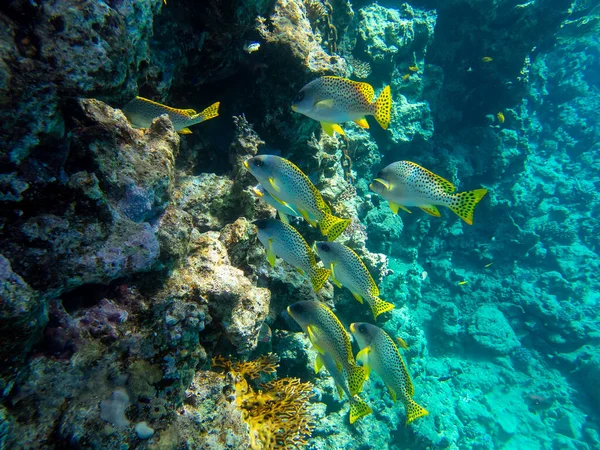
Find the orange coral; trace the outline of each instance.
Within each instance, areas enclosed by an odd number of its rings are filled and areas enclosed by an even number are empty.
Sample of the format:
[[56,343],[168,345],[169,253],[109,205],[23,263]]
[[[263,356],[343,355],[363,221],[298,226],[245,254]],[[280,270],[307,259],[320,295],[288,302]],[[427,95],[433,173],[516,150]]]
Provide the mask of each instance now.
[[255,361],[243,362],[233,362],[222,357],[213,358],[213,367],[221,367],[236,378],[236,398],[238,407],[242,412],[243,417],[250,427],[251,449],[267,449],[271,450],[298,449],[307,444],[306,438],[310,437],[315,426],[309,407],[309,401],[313,394],[313,385],[309,382],[302,383],[298,378],[286,378],[274,380],[261,385],[261,389],[255,392],[245,378],[256,379],[262,373],[274,373],[279,361],[277,355],[270,354],[262,356]]

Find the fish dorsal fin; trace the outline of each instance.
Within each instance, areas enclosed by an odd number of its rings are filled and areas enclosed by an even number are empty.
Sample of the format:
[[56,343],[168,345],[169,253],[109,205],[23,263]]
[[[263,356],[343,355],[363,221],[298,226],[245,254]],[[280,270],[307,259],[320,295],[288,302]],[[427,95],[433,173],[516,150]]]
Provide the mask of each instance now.
[[[279,193],[281,189],[280,188],[275,182],[275,181],[271,176],[269,179],[269,183],[274,190]],[[281,203],[281,202],[279,199],[278,201]]]
[[320,354],[324,354],[324,351],[320,348],[316,342],[317,338],[313,329],[313,326],[309,325],[307,327],[307,332],[309,339],[313,346]]
[[354,120],[355,123],[362,128],[367,129],[369,129],[369,125],[365,118],[364,117],[359,119]]
[[368,346],[359,351],[356,356],[356,360],[360,362],[364,368],[366,372],[366,379],[369,379],[371,369],[369,365],[369,360],[368,356],[370,351],[370,346]]
[[319,373],[320,369],[323,367],[324,363],[320,353],[318,353],[315,362],[315,368],[314,366],[315,373]]
[[425,212],[435,217],[440,217],[440,213],[438,209],[433,205],[428,205],[424,206],[420,206],[419,208],[423,210]]
[[151,100],[139,96],[135,98],[141,101],[147,103],[160,107],[172,113],[184,115],[190,117],[196,114],[196,111],[192,109],[180,109],[171,107]]
[[418,167],[420,171],[424,172],[425,174],[437,184],[447,193],[451,194],[456,190],[455,186],[449,181],[438,175],[419,165],[410,161],[411,165]]
[[366,101],[370,103],[373,102],[374,96],[375,96],[373,87],[369,84],[364,82],[351,82],[354,83],[356,88],[364,97]]
[[411,211],[402,205],[397,203],[391,202],[389,202],[389,205],[394,214],[397,214],[400,209],[401,209],[409,213],[411,213]]
[[338,288],[342,288],[342,284],[338,281],[335,275],[334,268],[335,264],[333,263],[331,263],[330,268],[331,272],[331,276],[332,280],[334,283]]
[[273,240],[271,237],[269,240],[268,238],[267,257],[268,261],[273,268],[275,267],[276,257],[276,256],[273,250],[273,246],[272,244]]

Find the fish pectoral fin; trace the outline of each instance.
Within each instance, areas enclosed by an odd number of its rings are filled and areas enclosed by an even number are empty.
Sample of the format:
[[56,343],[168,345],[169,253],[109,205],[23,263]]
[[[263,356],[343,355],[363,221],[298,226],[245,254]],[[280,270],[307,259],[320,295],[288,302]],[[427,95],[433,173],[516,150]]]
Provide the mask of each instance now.
[[339,396],[341,400],[344,398],[344,391],[342,387],[337,383],[335,383],[337,390]]
[[192,134],[192,131],[188,128],[184,128],[180,130],[177,132],[180,134]]
[[[277,185],[272,177],[270,177],[269,180],[269,182],[271,186],[276,192],[280,192],[280,187],[278,186]],[[281,204],[281,200],[277,200],[280,202]]]
[[324,351],[319,347],[317,343],[317,339],[313,330],[313,326],[309,325],[307,327],[307,332],[309,339],[313,346],[320,354],[324,354]]
[[333,262],[330,266],[331,274],[331,278],[333,282],[338,288],[342,288],[342,284],[339,282],[335,276],[334,268],[335,264]]
[[355,123],[362,128],[367,129],[369,129],[369,125],[366,119],[364,117],[359,119],[354,120]]
[[334,137],[334,132],[336,132],[341,135],[344,136],[345,134],[341,127],[337,124],[324,122],[320,122],[323,129],[330,137]]
[[280,211],[278,211],[278,214],[281,221],[287,224],[289,224],[289,220],[288,216],[284,213]]
[[387,190],[390,190],[392,186],[391,183],[390,183],[385,180],[378,178],[374,179],[374,181],[383,185]]
[[269,262],[272,268],[276,267],[275,266],[276,260],[276,256],[273,250],[273,246],[272,245],[273,240],[272,238],[268,240],[267,255],[268,262]]
[[319,372],[322,367],[323,367],[324,363],[320,353],[316,357],[314,369],[315,370],[315,374]]
[[370,347],[366,347],[357,353],[356,359],[359,363],[360,361],[366,372],[366,379],[368,380],[370,375],[370,371],[371,369],[368,362],[368,355],[370,351]]
[[363,304],[363,299],[359,294],[352,292],[352,294],[357,301],[362,304]]
[[439,217],[441,216],[439,210],[433,205],[428,205],[424,206],[420,206],[419,208],[421,209],[425,212],[435,217]]
[[304,219],[314,227],[317,227],[317,222],[309,218],[308,213],[307,211],[300,209],[298,209],[298,211]]
[[394,214],[397,214],[400,209],[401,209],[409,213],[411,213],[411,211],[402,205],[397,203],[391,202],[390,201],[389,205]]
[[335,361],[335,364],[339,372],[340,370],[340,373],[343,369],[343,367],[341,363],[337,361]]
[[395,404],[397,400],[395,389],[394,391],[391,387],[387,386],[389,393],[393,400]]
[[315,103],[314,106],[317,111],[328,108],[332,107],[334,103],[334,99],[325,99]]

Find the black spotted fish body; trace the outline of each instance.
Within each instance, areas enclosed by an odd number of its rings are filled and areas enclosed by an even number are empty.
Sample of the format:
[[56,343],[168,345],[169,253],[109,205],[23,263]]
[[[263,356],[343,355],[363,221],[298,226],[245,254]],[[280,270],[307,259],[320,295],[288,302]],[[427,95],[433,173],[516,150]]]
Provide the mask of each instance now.
[[366,369],[368,374],[371,370],[378,374],[385,384],[394,402],[398,399],[403,402],[407,413],[406,426],[418,418],[428,415],[428,411],[411,399],[414,395],[414,388],[406,366],[395,343],[385,331],[371,324],[365,323],[353,323],[349,326],[361,349],[357,356],[357,360],[361,362]]
[[307,276],[311,281],[316,292],[320,289],[327,280],[330,274],[329,270],[317,266],[316,260],[313,252],[304,239],[296,229],[290,225],[278,220],[272,219],[263,219],[254,222],[258,229],[258,238],[267,250],[267,255],[269,263],[274,267],[277,256]]
[[292,105],[293,110],[320,122],[325,132],[331,136],[336,132],[343,135],[343,130],[337,124],[352,121],[364,128],[370,128],[364,116],[373,115],[384,130],[389,126],[392,102],[390,87],[384,88],[378,99],[374,101],[374,89],[370,84],[333,76],[325,76],[312,81],[301,89]]
[[377,316],[394,308],[393,304],[386,302],[379,298],[380,293],[377,285],[371,276],[367,268],[359,256],[351,249],[343,244],[332,242],[316,242],[317,253],[323,262],[325,266],[331,270],[332,281],[339,287],[345,287],[350,290],[355,298],[362,304],[365,299],[370,307],[376,320]]
[[366,372],[363,367],[357,366],[353,354],[349,336],[342,324],[332,311],[321,302],[301,301],[288,306],[287,310],[290,315],[302,328],[309,338],[314,348],[321,354],[329,354],[333,359],[337,367],[343,374],[348,383],[349,391],[352,396],[359,393],[366,378]]
[[260,155],[246,161],[245,165],[256,178],[265,190],[275,199],[284,205],[293,207],[313,226],[318,226],[323,234],[331,241],[337,238],[349,225],[351,219],[344,219],[333,216],[329,207],[325,202],[321,194],[305,174],[295,165],[286,159],[272,155]]
[[389,201],[391,208],[396,214],[400,208],[410,213],[407,207],[413,206],[418,207],[429,214],[439,218],[440,214],[436,206],[447,206],[467,223],[472,225],[475,205],[487,194],[487,189],[478,189],[470,191],[455,193],[455,188],[453,184],[441,177],[411,161],[400,161],[391,164],[383,169],[377,174],[377,178],[370,185],[371,189]]
[[318,353],[316,361],[315,370],[318,373],[321,367],[324,366],[332,377],[337,387],[340,398],[343,398],[343,394],[345,394],[349,400],[350,406],[349,420],[351,424],[362,417],[372,413],[372,409],[356,394],[352,395],[346,379],[342,370],[339,369],[331,355]]
[[168,115],[176,131],[182,134],[187,134],[191,133],[188,127],[200,123],[218,116],[219,101],[215,103],[199,113],[192,109],[176,109],[141,97],[137,97],[123,107],[123,112],[134,128],[149,128],[153,120],[164,114]]

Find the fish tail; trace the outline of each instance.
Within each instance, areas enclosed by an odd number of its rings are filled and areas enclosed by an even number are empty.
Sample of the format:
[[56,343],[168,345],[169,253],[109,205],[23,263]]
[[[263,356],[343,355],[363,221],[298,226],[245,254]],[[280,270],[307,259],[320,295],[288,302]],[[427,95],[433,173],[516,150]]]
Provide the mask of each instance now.
[[197,124],[216,117],[219,115],[219,110],[220,102],[216,102],[205,109],[199,113],[190,117],[190,120],[193,122],[189,125]]
[[311,281],[315,292],[318,292],[322,287],[329,277],[331,272],[330,270],[316,267],[315,270],[315,274],[311,277]]
[[374,297],[374,301],[371,306],[372,311],[375,321],[379,315],[386,312],[390,311],[395,308],[394,304],[387,302],[377,297]]
[[472,226],[475,207],[480,200],[486,195],[487,191],[486,189],[475,189],[477,190],[462,192],[452,196],[451,203],[448,207],[468,224]]
[[353,396],[357,394],[362,391],[363,385],[367,377],[365,368],[354,364],[346,369],[347,380],[350,393]]
[[389,85],[384,88],[374,105],[374,114],[375,118],[382,128],[386,130],[390,124],[392,100],[390,87]]
[[350,410],[349,419],[351,424],[357,420],[363,417],[372,413],[372,410],[367,403],[363,400],[357,395],[354,395],[350,400]]
[[333,241],[342,234],[351,222],[351,219],[344,219],[334,216],[331,214],[323,211],[323,219],[319,223],[320,228],[322,234],[328,238],[328,241]]
[[407,416],[406,421],[406,427],[412,422],[417,419],[425,416],[429,414],[427,410],[418,404],[410,397],[406,400],[405,407]]

